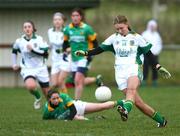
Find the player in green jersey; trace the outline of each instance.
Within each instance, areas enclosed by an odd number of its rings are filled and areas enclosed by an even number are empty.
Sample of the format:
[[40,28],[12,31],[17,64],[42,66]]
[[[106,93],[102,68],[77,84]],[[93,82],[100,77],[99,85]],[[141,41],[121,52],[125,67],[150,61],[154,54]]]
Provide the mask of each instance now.
[[49,119],[68,120],[89,120],[83,116],[86,114],[101,111],[114,108],[115,107],[118,105],[118,101],[109,101],[102,103],[94,103],[79,101],[81,100],[75,101],[68,96],[69,95],[62,93],[57,92],[59,91],[50,90],[48,93],[48,101],[45,103],[43,115],[43,119]]
[[142,37],[142,36],[132,31],[129,25],[128,19],[125,16],[119,15],[115,17],[114,22],[114,26],[117,32],[113,34],[109,37],[98,47],[92,50],[88,51],[84,51],[80,50],[75,53],[79,56],[87,56],[96,55],[101,53],[105,51],[111,51],[114,53],[115,59],[115,73],[116,81],[120,90],[125,94],[125,100],[123,100],[119,101],[120,106],[118,106],[118,111],[120,114],[123,121],[127,121],[128,117],[128,115],[132,109],[134,103],[136,107],[146,115],[158,122],[158,127],[162,127],[166,126],[167,122],[165,118],[162,115],[147,104],[145,103],[138,93],[138,89],[143,77],[142,73],[142,69],[141,69],[143,62],[141,58],[142,58],[144,53],[145,54],[150,58],[152,64],[158,71],[162,76],[166,78],[170,78],[171,74],[155,60],[151,51],[150,52],[151,45],[152,47],[151,43],[145,41]]
[[96,34],[91,27],[87,24],[83,22],[82,23],[83,17],[83,13],[81,9],[74,9],[71,15],[72,23],[65,27],[64,32],[64,40],[63,49],[65,52],[65,54],[69,52],[71,52],[72,61],[71,66],[71,71],[73,72],[75,84],[75,98],[76,100],[80,99],[83,91],[84,84],[85,74],[87,70],[87,66],[88,62],[87,58],[82,57],[80,56],[76,56],[75,53],[78,50],[88,51],[88,43],[90,40],[93,44],[97,44],[96,35]]

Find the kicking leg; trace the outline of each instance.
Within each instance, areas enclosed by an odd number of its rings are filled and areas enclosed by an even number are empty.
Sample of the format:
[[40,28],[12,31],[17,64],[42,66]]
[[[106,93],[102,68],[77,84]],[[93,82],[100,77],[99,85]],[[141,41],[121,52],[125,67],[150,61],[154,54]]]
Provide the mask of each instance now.
[[123,91],[125,94],[126,98],[123,102],[123,100],[119,101],[119,104],[117,108],[117,111],[120,113],[122,121],[127,121],[128,117],[128,112],[129,114],[132,109],[133,105],[133,104],[135,100],[135,96],[137,92],[138,87],[140,82],[137,76],[133,76],[129,78],[128,81],[127,89],[124,89]]

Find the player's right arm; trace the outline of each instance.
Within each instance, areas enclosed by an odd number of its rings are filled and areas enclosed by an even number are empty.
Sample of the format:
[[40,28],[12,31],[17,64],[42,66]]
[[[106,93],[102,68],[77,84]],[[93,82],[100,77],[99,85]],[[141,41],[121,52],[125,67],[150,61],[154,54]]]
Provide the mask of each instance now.
[[13,45],[12,52],[12,67],[14,71],[18,70],[19,68],[19,66],[17,64],[17,53],[20,52],[19,45],[19,40],[21,39],[17,39]]
[[115,34],[114,36],[114,34],[112,35],[108,38],[99,46],[93,49],[88,51],[85,51],[79,50],[74,53],[78,56],[90,56],[97,55],[105,51],[110,51],[114,53],[115,53],[113,46],[113,42]]

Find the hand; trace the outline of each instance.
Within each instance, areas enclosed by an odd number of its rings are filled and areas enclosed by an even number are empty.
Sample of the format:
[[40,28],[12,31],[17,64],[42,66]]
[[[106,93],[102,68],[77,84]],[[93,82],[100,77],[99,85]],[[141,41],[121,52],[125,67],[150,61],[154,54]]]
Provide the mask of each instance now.
[[63,60],[67,62],[68,62],[67,56],[68,57],[67,53],[63,53]]
[[66,52],[69,54],[71,52],[71,48],[70,47],[66,49]]
[[74,120],[89,120],[89,119],[83,116],[79,115],[75,115]]
[[160,73],[162,77],[167,79],[171,77],[171,75],[164,67],[160,66],[160,68],[158,70],[159,74]]
[[79,50],[75,52],[75,55],[78,56],[87,56],[88,54],[88,52],[87,51]]
[[15,65],[12,66],[12,67],[14,71],[17,71],[19,68],[19,66]]

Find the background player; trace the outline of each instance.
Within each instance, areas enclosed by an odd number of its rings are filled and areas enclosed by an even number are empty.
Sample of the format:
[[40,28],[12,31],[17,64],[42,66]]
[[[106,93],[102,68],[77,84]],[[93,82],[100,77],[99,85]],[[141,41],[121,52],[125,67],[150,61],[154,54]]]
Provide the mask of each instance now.
[[71,49],[71,53],[72,61],[71,65],[74,79],[75,83],[75,98],[76,100],[80,99],[83,91],[85,74],[87,70],[87,65],[88,61],[87,58],[81,57],[75,55],[75,51],[80,50],[88,51],[88,43],[90,40],[93,44],[97,44],[96,35],[96,34],[90,26],[82,22],[83,18],[83,13],[81,9],[74,9],[71,15],[72,23],[65,27],[64,32],[64,42],[63,49],[65,52],[69,52],[68,51],[69,46]]
[[21,37],[16,40],[13,46],[12,52],[13,66],[12,66],[15,71],[19,69],[18,65],[17,64],[17,52],[21,53],[21,60],[20,64],[21,70],[21,76],[23,77],[24,81],[26,87],[29,91],[35,98],[34,107],[35,109],[39,109],[40,107],[41,94],[37,91],[37,87],[36,80],[37,80],[45,96],[46,96],[49,89],[49,77],[47,67],[45,63],[45,61],[48,56],[48,47],[47,43],[43,41],[42,37],[35,34],[36,30],[34,23],[31,21],[25,21],[23,25],[23,29],[24,33]]
[[63,56],[62,46],[64,41],[63,27],[64,27],[65,16],[62,13],[58,12],[54,14],[53,19],[53,28],[50,28],[48,31],[48,36],[51,49],[52,53],[52,61],[51,74],[51,78],[52,86],[57,87],[59,88],[61,92],[67,93],[67,90],[65,84],[65,80],[70,70],[70,59],[69,59],[65,56]]

